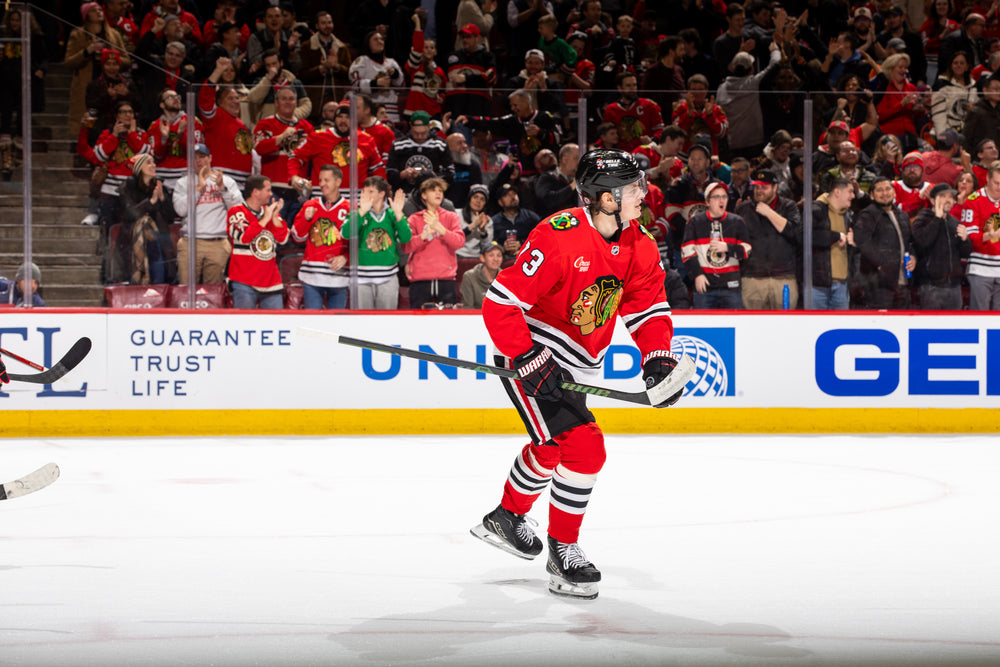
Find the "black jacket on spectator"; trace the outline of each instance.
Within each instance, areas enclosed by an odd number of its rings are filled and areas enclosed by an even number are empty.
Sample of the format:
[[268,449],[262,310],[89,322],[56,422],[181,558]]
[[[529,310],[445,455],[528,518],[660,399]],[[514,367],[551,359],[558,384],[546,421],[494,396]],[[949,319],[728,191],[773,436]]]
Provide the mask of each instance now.
[[741,273],[744,277],[761,278],[775,276],[796,275],[798,258],[801,253],[801,216],[795,203],[777,196],[771,207],[788,222],[780,233],[767,218],[757,213],[756,202],[752,200],[741,203],[736,209],[736,214],[742,217],[747,228],[752,249],[750,256],[741,262]]
[[943,218],[937,217],[932,208],[922,208],[913,221],[911,231],[914,250],[917,260],[917,264],[914,275],[919,284],[927,284],[940,287],[959,286],[964,276],[964,269],[960,259],[969,257],[973,243],[967,238],[964,242],[959,238],[956,231],[960,223],[956,218],[948,214]]
[[965,139],[965,148],[974,155],[978,143],[987,138],[996,139],[1000,134],[1000,104],[994,105],[984,97],[978,100],[967,112],[963,129],[963,135]]
[[[812,206],[812,213],[813,283],[814,287],[828,288],[833,285],[830,248],[840,240],[840,232],[832,231],[828,204],[824,201],[813,201]],[[844,219],[847,229],[851,229],[853,224],[853,213],[849,208],[844,214]]]
[[579,197],[576,189],[571,186],[572,179],[568,179],[556,170],[539,174],[535,181],[534,187],[536,203],[535,208],[540,217],[544,218],[561,210],[574,207],[579,205]]
[[[926,82],[927,76],[927,62],[922,40],[919,34],[904,28],[901,38],[906,45],[906,52],[911,60],[909,67],[909,77],[914,82],[922,81]],[[876,41],[884,48],[894,36],[887,32],[881,32],[878,36]],[[944,70],[939,67],[939,72]]]
[[954,55],[959,51],[964,51],[970,55],[969,68],[972,69],[987,62],[982,48],[982,40],[974,40],[970,38],[963,28],[947,36],[943,39],[939,50],[938,61],[939,72],[946,72]]
[[[912,251],[909,218],[899,207],[893,206],[891,211],[896,217],[899,229],[899,235],[896,230],[897,225],[890,218],[890,211],[874,203],[867,206],[859,212],[853,227],[855,245],[860,256],[859,272],[866,280],[867,284],[884,288],[892,288],[899,284],[900,265],[903,258],[903,253]],[[904,248],[900,247],[900,234]]]

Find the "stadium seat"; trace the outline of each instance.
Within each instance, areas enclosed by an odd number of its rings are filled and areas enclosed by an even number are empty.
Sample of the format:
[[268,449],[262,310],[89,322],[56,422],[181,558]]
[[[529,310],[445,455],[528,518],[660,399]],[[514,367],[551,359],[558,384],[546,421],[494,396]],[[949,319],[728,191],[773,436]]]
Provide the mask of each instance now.
[[114,285],[104,287],[105,300],[110,308],[141,309],[162,308],[166,306],[169,285],[159,284],[152,285]]
[[[225,283],[213,283],[211,284],[200,284],[196,286],[196,309],[220,309],[226,307],[226,296],[227,292]],[[188,285],[174,285],[169,288],[166,307],[171,308],[188,308]]]

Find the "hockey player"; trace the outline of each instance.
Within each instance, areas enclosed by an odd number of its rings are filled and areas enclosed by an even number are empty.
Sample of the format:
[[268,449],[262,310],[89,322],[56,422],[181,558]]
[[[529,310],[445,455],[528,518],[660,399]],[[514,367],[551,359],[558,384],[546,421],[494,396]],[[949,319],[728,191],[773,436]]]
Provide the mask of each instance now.
[[620,314],[642,355],[643,374],[651,405],[664,408],[678,401],[683,390],[666,394],[669,376],[681,358],[670,352],[673,327],[664,291],[664,276],[656,243],[636,222],[646,190],[645,177],[632,155],[620,150],[596,149],[581,157],[576,178],[584,206],[563,210],[543,220],[531,233],[513,265],[500,273],[483,302],[483,319],[498,351],[497,364],[517,371],[519,380],[502,380],[532,439],[516,458],[505,485],[501,503],[471,530],[474,536],[522,558],[533,559],[544,547],[529,525],[526,514],[551,480],[548,532],[549,590],[557,595],[593,599],[598,595],[599,570],[588,560],[576,540],[596,478],[605,460],[603,435],[582,394],[561,390],[560,380],[586,381],[599,371],[612,338],[616,314]]

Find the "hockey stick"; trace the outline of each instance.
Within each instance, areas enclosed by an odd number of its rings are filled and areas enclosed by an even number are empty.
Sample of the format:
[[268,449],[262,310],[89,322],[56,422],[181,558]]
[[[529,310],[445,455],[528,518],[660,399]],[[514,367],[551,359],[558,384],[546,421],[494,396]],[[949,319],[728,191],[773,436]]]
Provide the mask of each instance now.
[[[388,353],[498,376],[517,379],[518,375],[515,371],[497,366],[486,365],[424,352],[362,340],[306,328],[299,328],[298,333],[311,337],[329,340],[335,340],[339,343]],[[565,390],[634,403],[649,406],[650,402],[646,392],[628,392],[572,382],[563,381],[560,386]],[[687,363],[682,362],[683,368],[679,367],[675,372],[671,374],[673,393],[682,389],[694,372],[695,367],[688,357],[684,357]]]
[[48,463],[37,470],[25,476],[7,483],[0,485],[0,500],[8,499],[26,495],[50,485],[59,477],[60,471],[56,463]]
[[24,358],[5,349],[0,348],[0,353],[10,357],[38,371],[46,371],[45,367],[41,365]]
[[51,369],[35,374],[24,375],[20,374],[8,373],[10,380],[42,384],[50,384],[60,379],[78,365],[87,355],[91,349],[92,343],[88,337],[81,337],[70,349]]

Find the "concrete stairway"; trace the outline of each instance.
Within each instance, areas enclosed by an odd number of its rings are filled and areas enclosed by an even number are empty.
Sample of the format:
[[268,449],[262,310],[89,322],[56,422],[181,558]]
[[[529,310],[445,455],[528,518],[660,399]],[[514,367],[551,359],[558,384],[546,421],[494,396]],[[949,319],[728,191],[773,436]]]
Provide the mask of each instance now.
[[[33,159],[31,209],[33,261],[41,268],[43,279],[41,294],[49,306],[78,307],[101,307],[104,303],[100,274],[101,257],[96,253],[99,234],[98,228],[79,224],[87,212],[90,166],[75,154],[76,137],[67,130],[67,120],[71,74],[59,64],[52,64],[46,79],[46,111],[32,116],[33,133],[32,154]],[[11,181],[0,183],[0,276],[12,277],[23,260],[24,238],[24,200],[21,167],[17,164]]]

